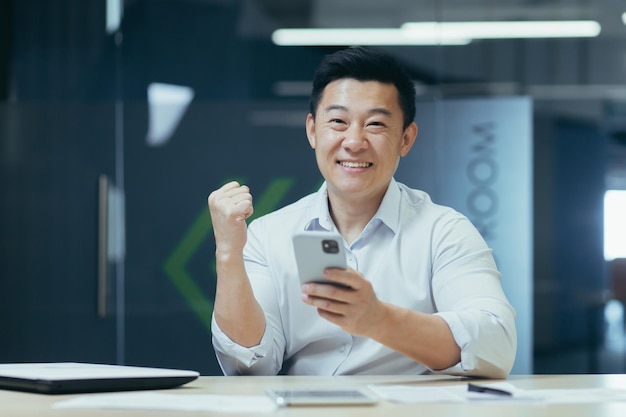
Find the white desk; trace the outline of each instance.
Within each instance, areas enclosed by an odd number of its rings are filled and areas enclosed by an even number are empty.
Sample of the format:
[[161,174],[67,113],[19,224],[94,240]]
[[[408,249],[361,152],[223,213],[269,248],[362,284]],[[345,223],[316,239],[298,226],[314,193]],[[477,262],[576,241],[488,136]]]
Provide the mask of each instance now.
[[[370,416],[389,417],[433,417],[440,416],[463,417],[549,417],[622,417],[626,416],[626,402],[591,403],[574,405],[509,402],[487,402],[456,404],[399,404],[381,401],[377,406],[346,407],[295,407],[278,409],[275,414],[280,416],[309,417],[347,417],[351,416],[366,417]],[[467,380],[451,377],[434,376],[396,377],[387,376],[299,377],[286,376],[266,377],[230,377],[212,376],[201,378],[180,388],[165,391],[169,393],[192,394],[212,394],[263,395],[267,388],[306,387],[364,387],[370,384],[386,383],[397,384],[409,384],[417,386],[438,386],[452,384],[466,384]],[[234,417],[238,414],[222,414],[194,412],[69,409],[51,409],[52,403],[75,396],[71,395],[55,396],[0,390],[0,417],[22,416],[27,417],[65,416],[69,417],[116,416],[179,416],[220,415]],[[507,381],[522,389],[573,388],[615,388],[626,389],[626,375],[530,375],[530,376],[510,376]],[[257,413],[257,416],[269,415]]]

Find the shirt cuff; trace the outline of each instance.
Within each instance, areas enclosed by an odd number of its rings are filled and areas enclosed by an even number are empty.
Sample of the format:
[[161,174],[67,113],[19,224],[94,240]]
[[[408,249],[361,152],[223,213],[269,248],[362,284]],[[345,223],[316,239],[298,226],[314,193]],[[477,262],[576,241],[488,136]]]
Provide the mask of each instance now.
[[473,357],[467,348],[471,341],[471,337],[470,333],[456,313],[452,312],[439,312],[434,315],[441,317],[448,325],[455,341],[461,350],[461,361],[455,365],[449,368],[436,371],[438,372],[450,374],[465,374],[470,370],[474,368]]
[[265,331],[259,344],[251,347],[244,347],[231,340],[219,327],[214,317],[213,316],[212,321],[213,344],[216,350],[227,357],[235,360],[239,363],[248,368],[252,367],[256,363],[261,359],[265,358],[268,351],[267,347],[271,342],[269,332]]

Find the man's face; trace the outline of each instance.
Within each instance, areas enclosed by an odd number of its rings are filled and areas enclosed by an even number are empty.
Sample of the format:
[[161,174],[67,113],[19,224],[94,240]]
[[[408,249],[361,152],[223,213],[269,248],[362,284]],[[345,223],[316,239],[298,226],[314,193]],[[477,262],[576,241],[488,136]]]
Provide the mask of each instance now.
[[382,198],[395,171],[400,157],[406,155],[414,142],[417,132],[417,126],[413,123],[403,130],[403,114],[399,104],[397,88],[393,85],[372,81],[362,82],[349,78],[332,81],[325,88],[314,119],[310,113],[307,119],[307,134],[311,147],[315,149],[317,164],[328,185],[329,194],[340,198],[357,201],[363,199]]

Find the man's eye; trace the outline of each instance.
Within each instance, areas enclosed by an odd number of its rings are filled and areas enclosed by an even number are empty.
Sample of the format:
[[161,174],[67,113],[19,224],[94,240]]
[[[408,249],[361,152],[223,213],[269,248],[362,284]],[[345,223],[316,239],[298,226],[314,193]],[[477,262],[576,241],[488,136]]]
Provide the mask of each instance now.
[[373,121],[368,124],[368,126],[377,127],[383,127],[386,125],[382,122],[378,121]]

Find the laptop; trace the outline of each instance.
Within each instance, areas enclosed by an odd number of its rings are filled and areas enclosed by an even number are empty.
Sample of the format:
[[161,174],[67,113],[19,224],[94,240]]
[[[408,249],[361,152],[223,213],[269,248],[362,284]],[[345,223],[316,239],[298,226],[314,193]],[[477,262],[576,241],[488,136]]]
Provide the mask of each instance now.
[[48,394],[61,394],[141,390],[167,389],[181,386],[198,378],[200,374],[196,371],[173,369],[114,365],[102,364],[62,362],[58,363],[22,363],[0,364],[0,389],[14,390]]

